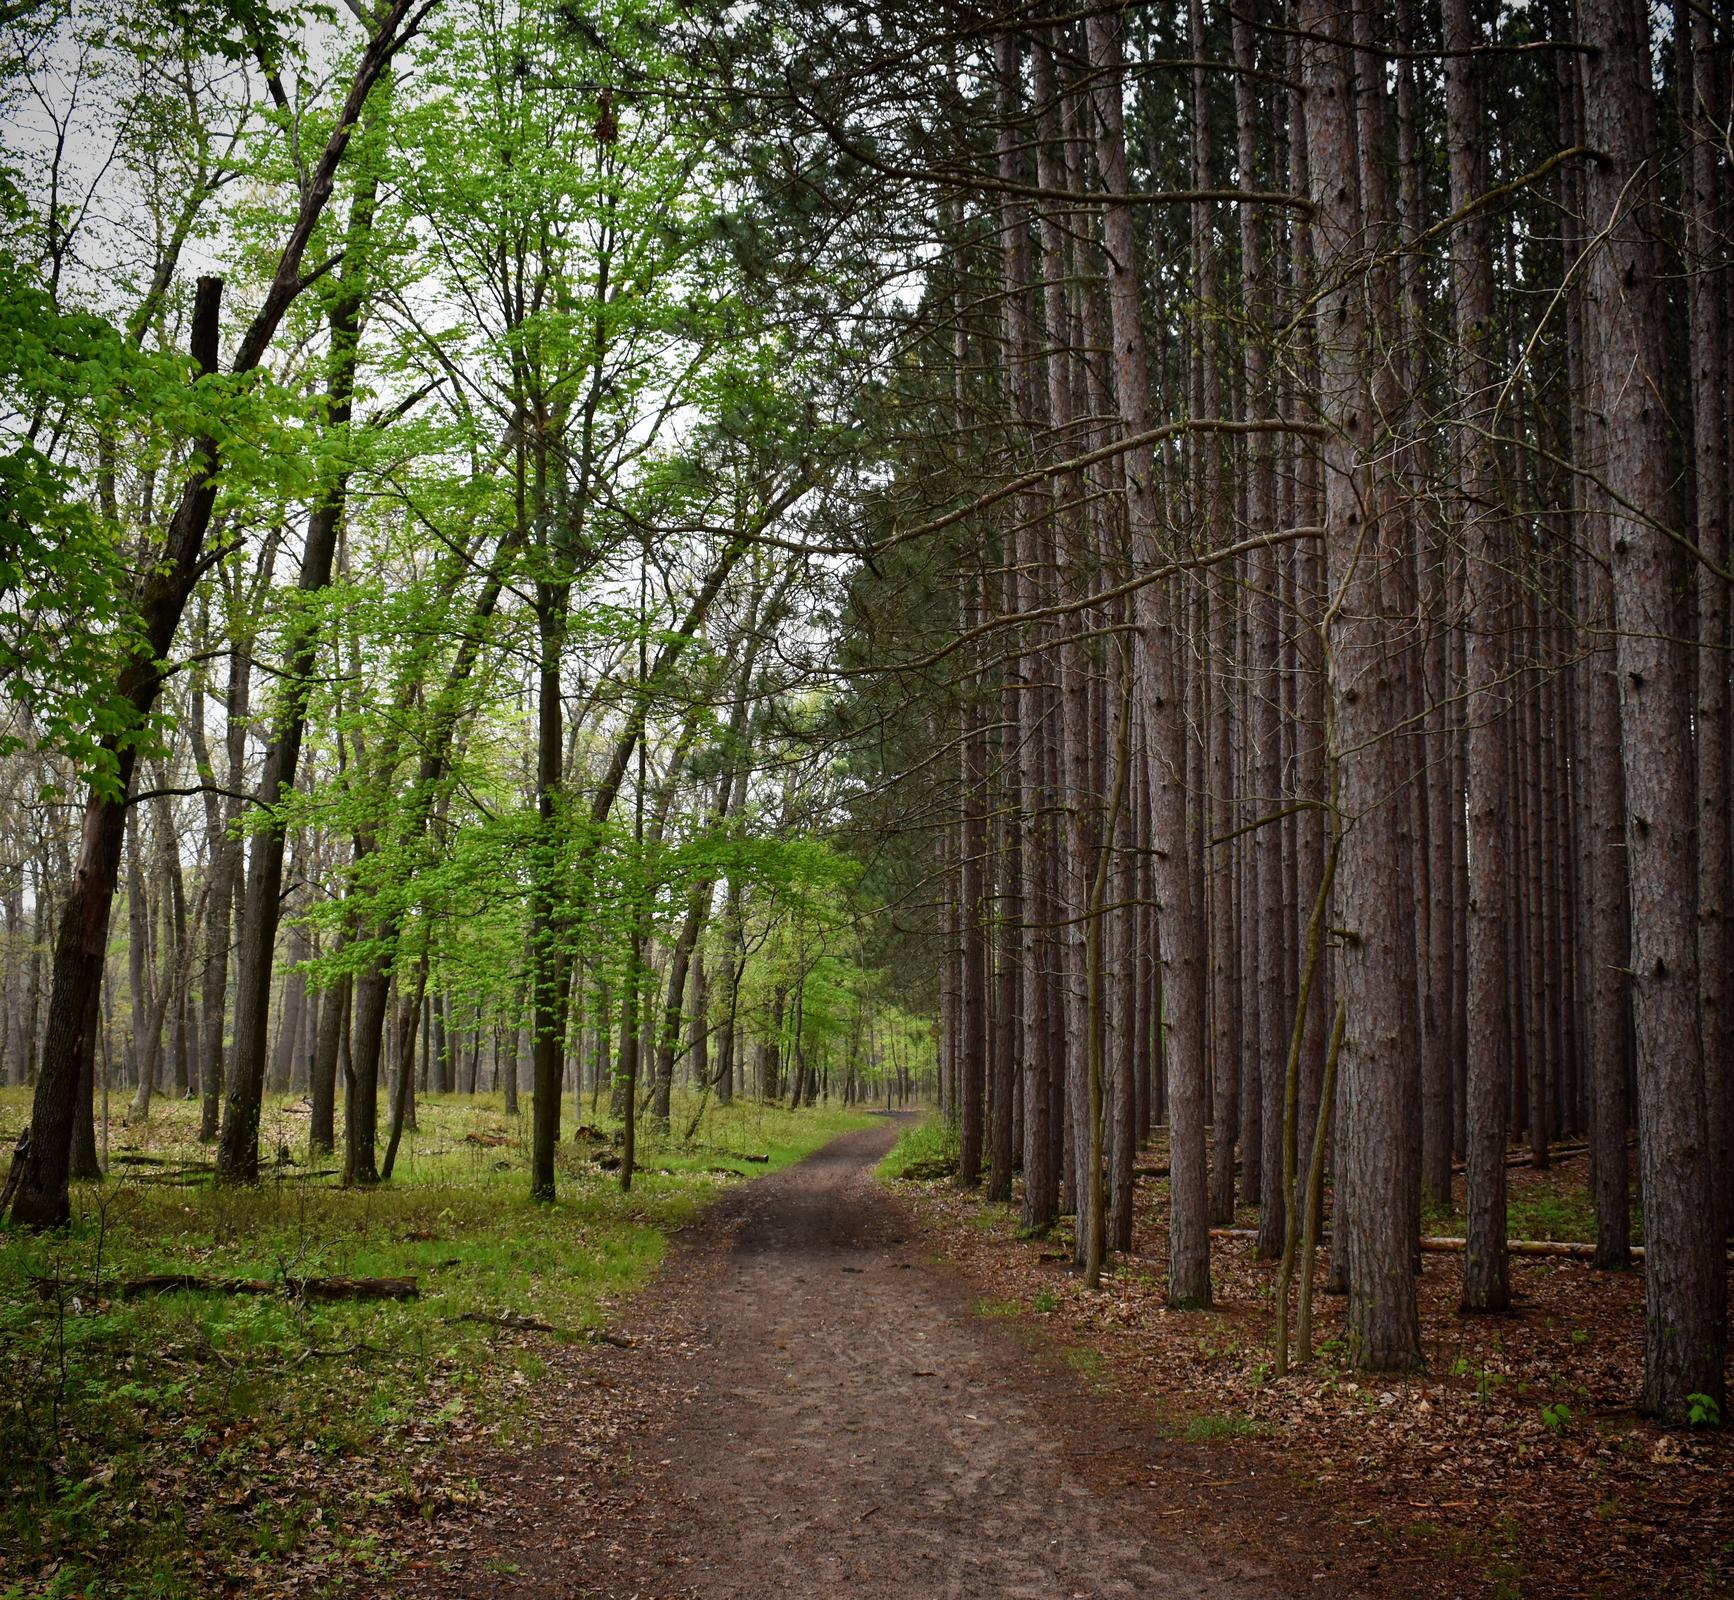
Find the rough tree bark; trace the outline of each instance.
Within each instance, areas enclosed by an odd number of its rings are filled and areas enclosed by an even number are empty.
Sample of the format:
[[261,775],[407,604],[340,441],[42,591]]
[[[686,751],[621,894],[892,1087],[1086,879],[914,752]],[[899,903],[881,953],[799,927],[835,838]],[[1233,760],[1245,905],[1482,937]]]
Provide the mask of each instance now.
[[[1510,1309],[1506,1241],[1506,1122],[1512,1044],[1510,1011],[1506,999],[1508,877],[1505,840],[1508,787],[1504,707],[1507,639],[1511,616],[1506,575],[1508,526],[1498,502],[1500,487],[1486,413],[1490,385],[1493,303],[1490,228],[1483,210],[1470,215],[1453,233],[1451,248],[1458,359],[1459,428],[1456,441],[1461,499],[1461,537],[1468,556],[1466,636],[1469,744],[1468,1050],[1466,1108],[1466,1239],[1463,1304],[1467,1310],[1493,1314]],[[1459,213],[1486,189],[1485,129],[1477,62],[1469,52],[1481,41],[1467,0],[1443,0],[1444,35],[1447,51],[1446,87],[1452,208]]]
[[1421,1363],[1405,1158],[1408,1055],[1413,1026],[1412,994],[1403,983],[1403,954],[1413,933],[1399,882],[1399,839],[1393,797],[1401,795],[1394,734],[1400,718],[1396,564],[1401,557],[1394,518],[1380,515],[1381,494],[1373,489],[1374,412],[1365,286],[1359,276],[1365,240],[1349,49],[1335,42],[1341,22],[1329,0],[1299,0],[1294,15],[1302,31],[1313,250],[1320,283],[1314,320],[1319,344],[1320,412],[1325,424],[1325,554],[1331,606],[1326,633],[1329,706],[1346,828],[1336,878],[1341,996],[1348,1017],[1339,1066],[1342,1110],[1337,1151],[1347,1190],[1336,1232],[1345,1232],[1350,1271],[1348,1329],[1353,1364],[1375,1370],[1410,1370]]
[[[1170,1132],[1171,1205],[1168,1304],[1176,1309],[1208,1306],[1211,1300],[1205,1123],[1207,1049],[1202,931],[1188,847],[1185,708],[1178,690],[1170,588],[1157,582],[1139,589],[1136,604],[1139,646],[1135,680],[1150,749],[1147,760],[1152,791],[1153,878],[1161,920],[1161,957]],[[1129,192],[1125,151],[1121,20],[1095,15],[1087,23],[1090,60],[1096,79],[1093,91],[1098,163],[1107,197],[1103,210],[1103,234],[1107,250],[1116,396],[1123,425],[1132,436],[1147,436],[1153,420],[1136,239],[1131,206],[1114,198]],[[1146,444],[1127,451],[1124,461],[1129,538],[1134,566],[1149,571],[1160,564],[1156,463],[1153,449]]]
[[1587,139],[1599,157],[1590,178],[1591,222],[1603,235],[1589,268],[1601,324],[1600,372],[1601,464],[1609,495],[1608,524],[1626,795],[1626,836],[1631,914],[1631,984],[1645,1225],[1646,1343],[1642,1409],[1670,1421],[1685,1421],[1696,1393],[1725,1404],[1725,1263],[1711,1173],[1698,1012],[1693,772],[1681,753],[1691,748],[1691,685],[1680,638],[1684,559],[1669,535],[1671,500],[1656,220],[1649,198],[1655,156],[1646,119],[1651,63],[1646,13],[1626,0],[1584,0],[1579,9]]

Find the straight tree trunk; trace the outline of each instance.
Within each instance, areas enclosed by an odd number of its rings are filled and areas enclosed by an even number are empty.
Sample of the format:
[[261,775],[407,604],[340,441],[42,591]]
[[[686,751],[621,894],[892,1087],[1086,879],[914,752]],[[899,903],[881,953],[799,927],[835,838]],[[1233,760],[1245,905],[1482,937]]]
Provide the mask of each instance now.
[[[1284,884],[1280,830],[1266,822],[1250,835],[1259,910],[1252,936],[1256,941],[1255,985],[1256,1005],[1247,1018],[1254,1045],[1247,1081],[1260,1093],[1256,1119],[1243,1119],[1243,1125],[1260,1140],[1260,1175],[1283,1171],[1285,1072],[1282,966]],[[1252,817],[1276,811],[1280,803],[1281,728],[1278,598],[1279,574],[1274,546],[1259,551],[1252,569]],[[1268,289],[1264,282],[1265,224],[1258,205],[1240,206],[1242,309],[1250,330],[1244,344],[1246,407],[1249,415],[1272,414],[1268,346],[1261,331],[1268,320]],[[1253,29],[1244,14],[1231,13],[1235,76],[1238,180],[1241,190],[1256,192],[1260,126],[1255,88]],[[1247,535],[1254,538],[1274,532],[1276,523],[1274,462],[1269,435],[1253,434],[1246,441]],[[1259,1252],[1268,1258],[1281,1252],[1289,1201],[1277,1183],[1260,1185]]]
[[[1227,841],[1236,829],[1232,754],[1235,673],[1235,609],[1231,602],[1233,569],[1219,568],[1196,592],[1209,617],[1205,640],[1209,669],[1202,686],[1208,708],[1206,832],[1200,843],[1204,855],[1206,931],[1210,963],[1210,1047],[1215,1155],[1209,1179],[1209,1212],[1212,1223],[1233,1222],[1236,1136],[1239,1121],[1240,1035],[1235,956],[1237,945],[1232,892],[1236,843]],[[1217,347],[1215,208],[1208,202],[1192,206],[1194,291],[1200,310],[1192,325],[1198,415],[1206,418],[1224,415]],[[1215,437],[1200,434],[1190,442],[1204,513],[1203,539],[1207,545],[1231,543],[1230,508],[1221,449]],[[1200,65],[1192,70],[1191,135],[1194,186],[1202,192],[1214,189],[1213,154],[1205,73]],[[1190,52],[1201,62],[1205,54],[1202,0],[1189,0]]]
[[1339,1069],[1343,1109],[1337,1156],[1348,1183],[1336,1230],[1346,1234],[1349,1264],[1349,1348],[1353,1365],[1373,1370],[1412,1370],[1421,1364],[1406,1168],[1407,1052],[1413,1031],[1412,990],[1403,983],[1403,955],[1414,935],[1400,886],[1399,837],[1393,797],[1401,794],[1396,753],[1398,675],[1392,640],[1400,635],[1395,587],[1398,532],[1373,482],[1374,413],[1366,287],[1355,271],[1365,234],[1349,50],[1331,41],[1341,21],[1325,0],[1299,0],[1294,15],[1302,32],[1314,256],[1322,286],[1314,317],[1319,345],[1321,415],[1329,430],[1324,441],[1326,569],[1333,603],[1326,636],[1329,699],[1346,833],[1336,877],[1342,997],[1347,1019]]
[[153,977],[150,901],[146,893],[141,862],[144,846],[139,836],[145,824],[146,811],[135,806],[129,818],[126,842],[126,873],[128,921],[128,971],[131,1008],[131,1047],[128,1053],[136,1087],[131,1116],[138,1121],[146,1117],[154,1090],[160,1042],[160,1017],[156,1010]]
[[[1188,842],[1185,708],[1171,651],[1174,637],[1171,589],[1163,583],[1141,587],[1135,601],[1140,644],[1136,684],[1149,750],[1147,761],[1152,789],[1153,875],[1159,914],[1170,1137],[1170,1258],[1167,1303],[1176,1310],[1206,1307],[1211,1301],[1205,1126],[1207,1050],[1202,935]],[[1087,23],[1098,163],[1107,197],[1103,210],[1103,234],[1107,252],[1116,396],[1123,425],[1130,436],[1148,435],[1153,421],[1137,247],[1131,205],[1116,198],[1129,192],[1125,158],[1121,21],[1113,16],[1092,16]],[[1149,571],[1160,564],[1155,452],[1146,445],[1129,449],[1124,459],[1129,540],[1134,566]]]
[[[310,1075],[310,1148],[315,1153],[329,1153],[335,1147],[335,1105],[340,1045],[352,998],[352,979],[346,974],[326,995],[321,1010]],[[341,932],[332,955],[339,954],[347,940]]]
[[1591,260],[1591,286],[1601,321],[1600,396],[1618,674],[1631,918],[1631,980],[1645,1230],[1646,1338],[1642,1409],[1667,1421],[1684,1422],[1697,1393],[1725,1408],[1726,1278],[1720,1209],[1713,1200],[1698,999],[1693,774],[1679,756],[1691,746],[1689,675],[1679,639],[1683,560],[1665,530],[1671,523],[1659,271],[1647,174],[1654,152],[1644,108],[1651,91],[1648,22],[1628,0],[1584,0],[1580,6],[1587,140],[1601,155],[1590,178],[1591,222],[1605,238]]
[[[1484,412],[1491,381],[1493,299],[1490,229],[1482,211],[1467,219],[1452,235],[1454,306],[1460,368],[1458,453],[1463,543],[1468,557],[1466,643],[1469,742],[1468,1071],[1466,1102],[1466,1237],[1463,1306],[1474,1313],[1504,1313],[1510,1306],[1506,1243],[1506,1127],[1512,1052],[1511,1011],[1507,1000],[1509,880],[1505,833],[1509,800],[1505,708],[1508,630],[1513,622],[1505,575],[1511,531],[1499,499],[1501,488]],[[1445,44],[1455,55],[1445,64],[1452,210],[1461,212],[1486,189],[1485,128],[1477,63],[1471,52],[1481,41],[1467,0],[1444,0]]]
[[[230,936],[235,890],[243,861],[241,841],[233,835],[240,808],[236,796],[243,780],[244,735],[250,699],[251,657],[246,640],[235,640],[225,705],[226,784],[230,797],[224,799],[207,790],[204,798],[209,883],[204,965],[201,987],[202,1067],[200,1141],[208,1144],[217,1138],[224,1073]],[[215,783],[216,771],[204,733],[202,698],[190,722],[191,738],[201,781]]]
[[[1047,905],[1043,891],[1047,834],[1038,821],[1042,790],[1042,690],[1036,678],[1041,656],[1020,655],[1008,665],[1008,715],[1015,731],[1014,820],[1019,915],[1011,929],[1018,946],[1020,1025],[1014,1044],[1021,1066],[1023,1195],[1021,1221],[1027,1231],[1051,1228],[1057,1216],[1057,1184],[1049,1106],[1050,1063],[1047,1034]],[[1038,423],[1031,364],[1036,346],[1028,208],[1009,187],[1002,202],[1004,297],[1002,315],[1007,387],[1019,433],[1033,438]],[[1022,51],[1016,36],[1007,30],[995,40],[998,106],[997,153],[999,176],[1009,186],[1024,182],[1026,170],[1021,154]],[[1020,496],[1011,589],[1013,610],[1033,609],[1041,599],[1041,496]]]
[[1688,4],[1675,7],[1681,47],[1679,85],[1685,104],[1682,132],[1689,304],[1696,517],[1695,542],[1703,560],[1696,572],[1696,768],[1698,997],[1709,1146],[1716,1205],[1724,1234],[1734,1223],[1734,1039],[1731,1032],[1728,976],[1730,899],[1728,585],[1714,568],[1725,567],[1728,553],[1729,478],[1727,452],[1731,414],[1726,395],[1731,373],[1725,303],[1716,279],[1728,277],[1728,250],[1717,231],[1729,214],[1719,181],[1718,141],[1728,102],[1717,81],[1716,46],[1709,20]]

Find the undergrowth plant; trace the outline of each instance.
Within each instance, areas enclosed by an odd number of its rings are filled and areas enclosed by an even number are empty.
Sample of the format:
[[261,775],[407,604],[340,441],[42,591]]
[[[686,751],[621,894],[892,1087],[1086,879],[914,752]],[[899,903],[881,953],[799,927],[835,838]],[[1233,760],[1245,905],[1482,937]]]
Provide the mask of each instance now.
[[904,1131],[879,1166],[880,1175],[894,1179],[928,1181],[954,1176],[958,1169],[959,1155],[958,1132],[954,1124],[944,1118],[936,1116],[924,1119]]

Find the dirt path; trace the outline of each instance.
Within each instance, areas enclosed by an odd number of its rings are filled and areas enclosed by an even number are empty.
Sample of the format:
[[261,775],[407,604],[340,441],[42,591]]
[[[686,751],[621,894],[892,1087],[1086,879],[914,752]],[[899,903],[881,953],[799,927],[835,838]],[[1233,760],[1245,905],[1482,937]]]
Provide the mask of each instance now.
[[[1160,1438],[1124,1423],[1080,1380],[974,1309],[967,1291],[925,1260],[907,1215],[871,1171],[897,1131],[888,1125],[845,1136],[806,1162],[729,1194],[674,1251],[657,1288],[628,1320],[637,1348],[578,1352],[542,1386],[543,1444],[469,1462],[490,1506],[472,1526],[446,1525],[394,1594],[587,1597],[945,1597],[949,1600],[1142,1596],[1232,1600],[1356,1592],[1338,1572],[1278,1572],[1227,1552],[1257,1547],[1198,1525],[1197,1462],[1165,1461]],[[1269,1538],[1282,1520],[1253,1483],[1203,1487],[1204,1499],[1243,1499]]]

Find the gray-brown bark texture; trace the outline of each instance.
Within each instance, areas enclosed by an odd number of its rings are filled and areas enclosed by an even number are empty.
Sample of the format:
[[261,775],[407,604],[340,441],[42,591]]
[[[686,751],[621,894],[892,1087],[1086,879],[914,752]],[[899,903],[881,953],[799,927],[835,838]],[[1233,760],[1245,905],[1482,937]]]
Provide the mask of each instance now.
[[[1451,261],[1458,364],[1456,446],[1460,487],[1460,540],[1468,555],[1467,718],[1469,729],[1469,857],[1466,1127],[1466,1239],[1463,1303],[1470,1311],[1505,1312],[1510,1303],[1506,1248],[1506,1168],[1507,1089],[1512,1057],[1510,1014],[1506,996],[1508,880],[1505,837],[1509,792],[1503,715],[1510,611],[1506,573],[1509,530],[1499,502],[1500,488],[1486,405],[1492,377],[1493,293],[1489,227],[1476,215],[1453,233]],[[1461,209],[1485,188],[1485,122],[1474,59],[1464,55],[1445,64],[1452,208]],[[1443,0],[1446,47],[1469,52],[1479,40],[1467,0]]]
[[1591,227],[1601,235],[1589,267],[1599,333],[1599,459],[1609,495],[1607,519],[1626,794],[1625,834],[1631,915],[1631,976],[1640,1154],[1646,1230],[1645,1410],[1671,1420],[1685,1420],[1695,1392],[1724,1403],[1725,1275],[1720,1209],[1713,1202],[1698,996],[1693,769],[1680,753],[1691,748],[1691,676],[1681,646],[1685,559],[1667,531],[1673,508],[1666,415],[1657,218],[1650,199],[1655,154],[1646,101],[1651,89],[1647,13],[1625,0],[1585,0],[1580,9],[1586,138],[1597,154],[1589,186]]
[[[1161,918],[1162,991],[1165,1022],[1171,1165],[1169,1304],[1176,1307],[1205,1306],[1211,1300],[1205,1147],[1206,1013],[1202,929],[1187,845],[1186,727],[1175,654],[1177,637],[1168,586],[1153,583],[1138,590],[1136,604],[1140,651],[1136,683],[1149,747],[1155,894]],[[1133,437],[1149,433],[1153,416],[1136,244],[1131,208],[1110,199],[1103,209],[1103,238],[1107,249],[1116,395],[1122,423]],[[1104,79],[1094,93],[1098,161],[1108,196],[1127,193],[1121,76],[1123,51],[1117,18],[1092,17],[1087,25],[1091,60]],[[1155,457],[1147,445],[1128,449],[1125,458],[1127,517],[1133,563],[1147,571],[1161,560]]]
[[1348,1182],[1337,1230],[1346,1236],[1349,1270],[1349,1335],[1352,1360],[1374,1370],[1405,1370],[1420,1366],[1419,1328],[1412,1271],[1403,1150],[1413,1011],[1403,980],[1403,951],[1413,935],[1399,878],[1395,728],[1398,722],[1398,529],[1373,490],[1374,415],[1365,289],[1352,275],[1367,238],[1360,197],[1350,51],[1328,40],[1341,25],[1331,4],[1306,0],[1295,11],[1298,24],[1309,36],[1303,48],[1314,257],[1322,286],[1316,310],[1325,478],[1324,544],[1331,609],[1326,635],[1329,712],[1338,761],[1340,806],[1346,831],[1336,878],[1342,994],[1348,1017],[1339,1066],[1342,1110],[1336,1156]]

